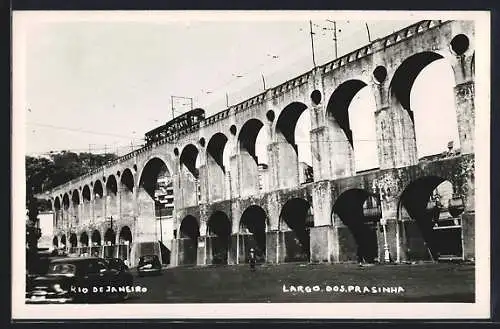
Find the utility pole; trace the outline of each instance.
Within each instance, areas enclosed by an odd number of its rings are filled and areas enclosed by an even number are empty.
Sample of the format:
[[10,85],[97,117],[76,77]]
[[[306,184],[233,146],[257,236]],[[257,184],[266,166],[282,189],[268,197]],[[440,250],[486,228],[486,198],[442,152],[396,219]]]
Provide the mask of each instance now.
[[329,20],[327,19],[328,22],[333,23],[333,32],[334,50],[334,54],[336,60],[338,57],[338,49],[337,34],[336,21]]
[[226,91],[226,106],[229,107],[228,93]]
[[171,96],[171,105],[172,117],[172,121],[175,117],[174,110],[174,96]]
[[310,35],[311,39],[312,53],[312,57],[314,68],[316,68],[315,56],[314,47],[314,40],[313,36],[314,34],[312,28],[312,22],[311,20],[309,21],[310,25]]
[[93,168],[92,158],[91,149],[91,145],[93,144],[89,144],[89,169],[92,170]]
[[367,22],[365,22],[365,25],[367,30],[368,38],[368,42],[372,43],[371,42],[371,39],[369,27]]
[[263,85],[264,92],[266,90],[266,86],[264,74],[261,73]]

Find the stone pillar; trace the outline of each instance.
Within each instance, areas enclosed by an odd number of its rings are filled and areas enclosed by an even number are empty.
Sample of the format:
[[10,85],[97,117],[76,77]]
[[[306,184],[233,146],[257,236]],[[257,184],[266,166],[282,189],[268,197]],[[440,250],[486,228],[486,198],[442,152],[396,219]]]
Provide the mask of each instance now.
[[207,244],[206,237],[200,237],[198,238],[197,255],[197,265],[207,265],[207,255],[208,251],[207,248]]
[[462,232],[463,256],[465,260],[474,260],[475,258],[475,189],[474,176],[473,178],[475,167],[474,162],[474,158],[471,158],[466,165],[462,184],[458,187],[457,191],[463,197],[465,209],[461,215]]
[[183,164],[180,169],[180,193],[182,196],[182,207],[187,207],[194,206],[198,205],[198,194],[196,178],[195,178]]
[[171,250],[170,265],[173,267],[179,266],[180,263],[179,246],[180,239],[174,239],[171,244]]
[[197,265],[205,265],[209,264],[208,260],[212,260],[211,252],[211,248],[209,248],[206,234],[207,232],[207,226],[206,221],[201,218],[200,219],[200,236],[198,237],[197,248]]
[[156,226],[155,205],[154,201],[146,191],[141,187],[137,187],[137,220],[136,236],[134,240],[138,242],[157,241],[156,233],[155,230]]
[[229,239],[228,254],[228,263],[229,265],[233,265],[238,264],[238,254],[239,248],[238,244],[239,240],[238,233],[234,233],[236,234],[231,234]]
[[[462,154],[474,153],[475,125],[475,82],[474,39],[473,34],[467,33],[469,38],[468,43],[466,48],[461,49],[451,48],[452,55],[451,60],[456,84],[454,88],[455,102],[458,130],[460,142],[460,148]],[[462,31],[456,31],[457,34]],[[469,27],[473,30],[473,26]]]
[[326,226],[316,226],[310,228],[310,262],[315,263],[328,263],[332,262],[336,259],[335,254],[333,248],[335,235],[332,225],[328,225]]
[[225,174],[221,167],[209,156],[207,160],[207,164],[203,170],[206,174],[208,182],[208,203],[215,201],[221,200],[224,198],[225,194],[226,179]]
[[279,262],[279,231],[275,230],[271,231],[266,232],[266,262],[269,263],[278,264]]
[[258,167],[253,157],[248,152],[241,152],[241,153],[231,156],[230,160],[231,166],[231,192],[233,197],[253,195],[259,193]]
[[[210,174],[208,172],[208,166],[207,164],[204,164],[200,165],[199,170],[198,183],[200,187],[200,194],[199,203],[208,203],[210,199],[210,183],[212,182],[212,178]],[[215,182],[211,183],[214,184],[218,184]],[[194,187],[197,188],[197,186]]]
[[237,264],[245,264],[246,262],[246,256],[248,253],[246,246],[246,240],[245,235],[247,235],[248,234],[237,233],[237,237],[236,241],[237,245]]
[[395,97],[389,98],[389,91],[388,82],[386,81],[380,84],[373,83],[372,87],[374,94],[377,108],[375,113],[377,144],[378,154],[380,169],[397,168],[413,165],[418,162],[414,124],[410,115],[399,103]]
[[335,255],[339,252],[335,247],[339,242],[334,240],[337,236],[334,232],[334,228],[332,224],[332,202],[333,198],[332,191],[333,187],[331,181],[314,182],[312,197],[312,203],[314,206],[314,227],[310,227],[310,262],[332,262],[339,257]]
[[94,223],[96,219],[95,218],[95,195],[93,195],[92,190],[91,188],[90,192],[89,209],[90,218],[90,223]]
[[294,147],[298,146],[293,146],[283,139],[283,141],[275,142],[272,143],[267,146],[268,150],[270,166],[269,167],[269,172],[271,176],[270,183],[271,190],[276,190],[280,189],[297,187],[299,184],[299,174],[298,157]]
[[459,134],[461,154],[474,153],[475,122],[475,107],[474,103],[475,91],[475,85],[474,81],[466,81],[466,82],[459,84],[454,87],[458,130]]

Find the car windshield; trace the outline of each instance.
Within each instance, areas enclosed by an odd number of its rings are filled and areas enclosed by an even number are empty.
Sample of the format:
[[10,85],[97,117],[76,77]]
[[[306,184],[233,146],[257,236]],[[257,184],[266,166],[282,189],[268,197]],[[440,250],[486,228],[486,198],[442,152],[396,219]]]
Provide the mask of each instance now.
[[152,255],[150,256],[145,256],[141,257],[140,262],[154,262],[156,260],[156,256]]
[[74,275],[76,272],[76,267],[74,264],[66,263],[54,263],[56,264],[51,264],[47,273],[50,275],[60,275],[58,274],[67,275]]

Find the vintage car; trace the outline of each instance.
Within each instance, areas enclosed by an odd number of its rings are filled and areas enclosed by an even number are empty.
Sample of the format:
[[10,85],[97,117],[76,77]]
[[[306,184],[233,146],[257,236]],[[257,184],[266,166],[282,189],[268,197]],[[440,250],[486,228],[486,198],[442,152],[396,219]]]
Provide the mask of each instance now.
[[26,291],[29,291],[33,289],[33,283],[36,278],[43,276],[47,274],[50,262],[56,259],[60,259],[65,257],[59,256],[47,256],[43,255],[38,257],[34,260],[32,260],[32,264],[29,269],[26,273]]
[[89,258],[72,258],[56,259],[51,261],[46,275],[38,277],[32,281],[32,289],[26,292],[26,303],[67,303],[71,302],[76,303],[100,302],[112,300],[118,300],[126,298],[131,290],[132,282],[129,273],[122,271],[118,271],[110,268],[107,261],[101,258],[91,257]]
[[159,275],[161,274],[162,266],[158,256],[156,255],[144,255],[139,258],[137,269],[138,276],[143,276],[149,274],[155,274]]
[[126,285],[132,286],[133,282],[133,276],[131,272],[130,273],[129,268],[122,259],[118,258],[105,258],[106,261],[110,270],[112,271],[116,271],[117,273],[121,274]]

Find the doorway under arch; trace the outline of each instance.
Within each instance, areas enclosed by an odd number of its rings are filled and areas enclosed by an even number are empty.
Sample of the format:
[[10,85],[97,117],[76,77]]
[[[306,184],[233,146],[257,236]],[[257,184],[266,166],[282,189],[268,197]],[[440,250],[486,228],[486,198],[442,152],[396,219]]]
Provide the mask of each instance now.
[[403,258],[411,260],[463,259],[463,246],[461,216],[464,209],[464,203],[462,198],[454,193],[452,183],[444,178],[436,176],[427,176],[415,180],[408,185],[401,195],[397,214],[401,224],[401,235],[405,246]]
[[261,207],[253,204],[244,211],[241,217],[239,231],[240,232],[239,241],[240,259],[246,263],[250,248],[254,248],[257,261],[263,262],[266,258],[266,228],[269,223],[267,215]]
[[301,198],[292,198],[285,203],[280,214],[279,227],[280,225],[280,234],[283,238],[281,245],[284,250],[279,253],[284,254],[284,262],[308,262],[310,259],[310,227],[314,225],[309,201]]
[[182,221],[180,227],[179,250],[179,263],[184,265],[197,263],[197,251],[199,232],[199,227],[198,220],[194,216],[188,215]]
[[208,232],[207,237],[209,244],[209,249],[211,253],[212,264],[228,264],[228,258],[229,250],[231,242],[231,223],[229,218],[225,213],[220,211],[215,211],[210,217],[208,221],[207,226]]
[[365,213],[366,205],[367,201],[375,200],[369,204],[369,209],[377,209],[377,202],[375,197],[365,190],[356,188],[345,191],[336,199],[332,210],[341,220],[345,227],[338,227],[339,239],[344,242],[340,244],[339,256],[341,261],[352,261],[374,263],[378,255],[377,223],[379,219],[379,215],[375,218],[368,217]]

